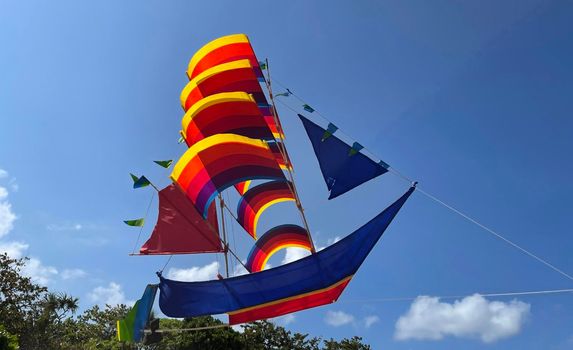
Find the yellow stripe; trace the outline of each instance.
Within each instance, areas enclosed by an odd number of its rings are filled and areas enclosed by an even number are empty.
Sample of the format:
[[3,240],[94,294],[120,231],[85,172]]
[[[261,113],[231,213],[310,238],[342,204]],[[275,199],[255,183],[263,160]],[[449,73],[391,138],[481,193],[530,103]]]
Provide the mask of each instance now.
[[208,53],[220,47],[236,43],[249,43],[248,37],[244,34],[234,34],[232,35],[224,36],[214,40],[208,43],[201,48],[194,54],[189,63],[188,68],[188,75],[192,72],[199,61],[205,57]]
[[241,194],[242,195],[244,195],[248,190],[252,182],[252,180],[248,180],[244,182],[243,190]]
[[229,143],[239,143],[249,145],[255,147],[264,148],[271,152],[269,147],[263,140],[250,138],[234,134],[217,134],[201,140],[190,147],[176,163],[170,176],[172,180],[176,182],[188,163],[199,153],[218,144]]
[[294,201],[294,199],[288,198],[278,198],[276,199],[271,201],[262,206],[256,214],[254,218],[253,227],[253,234],[255,239],[257,239],[256,230],[259,218],[262,213],[269,207],[274,204],[287,201]]
[[301,298],[324,292],[333,289],[351,279],[354,275],[351,275],[343,279],[328,287],[318,290],[298,295],[291,297],[289,297],[274,301],[254,306],[237,310],[236,311],[228,312],[229,315],[234,315],[240,313],[249,311],[268,306],[279,304],[284,302]]
[[185,103],[189,94],[194,88],[205,80],[220,73],[237,69],[249,68],[253,68],[249,60],[244,58],[243,60],[239,60],[221,64],[210,68],[198,75],[190,81],[188,83],[184,88],[180,96],[180,99],[182,107],[185,107]]
[[253,103],[256,107],[256,103],[254,99],[251,95],[244,92],[227,92],[225,93],[220,93],[209,96],[202,99],[198,101],[186,112],[182,120],[182,127],[185,132],[188,125],[195,116],[203,110],[207,108],[221,103],[238,102]]
[[301,244],[293,243],[288,243],[290,244],[285,244],[271,250],[267,255],[263,261],[262,265],[261,266],[261,270],[263,270],[271,256],[275,254],[278,251],[282,249],[295,247],[296,248],[302,248],[311,251],[309,247]]

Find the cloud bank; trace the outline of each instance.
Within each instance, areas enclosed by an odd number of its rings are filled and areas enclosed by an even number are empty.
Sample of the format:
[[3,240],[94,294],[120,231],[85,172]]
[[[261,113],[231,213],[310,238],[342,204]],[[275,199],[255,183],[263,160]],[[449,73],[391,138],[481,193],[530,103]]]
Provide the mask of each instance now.
[[400,340],[416,339],[421,340],[440,340],[447,336],[463,338],[478,338],[485,343],[491,343],[518,334],[530,313],[530,305],[521,301],[513,300],[509,302],[489,301],[480,295],[476,294],[450,303],[440,302],[438,297],[420,296],[415,299],[406,313],[397,320],[395,327],[395,339]]

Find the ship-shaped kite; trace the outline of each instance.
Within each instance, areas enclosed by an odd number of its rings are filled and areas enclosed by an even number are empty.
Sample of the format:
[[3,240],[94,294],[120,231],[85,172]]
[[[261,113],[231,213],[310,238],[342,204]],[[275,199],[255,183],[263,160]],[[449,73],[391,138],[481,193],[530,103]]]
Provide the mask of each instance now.
[[[205,45],[191,58],[187,72],[190,81],[181,92],[181,104],[185,112],[182,119],[181,140],[189,147],[173,166],[170,176],[172,184],[160,190],[158,220],[150,237],[140,249],[140,255],[218,253],[238,255],[230,249],[223,224],[219,227],[217,201],[222,214],[227,210],[234,211],[233,217],[255,242],[244,265],[250,274],[201,282],[186,282],[167,279],[159,273],[159,284],[150,285],[125,319],[117,322],[119,340],[140,341],[158,288],[160,310],[169,317],[183,318],[228,313],[230,325],[274,317],[335,302],[415,188],[415,183],[396,201],[368,222],[341,240],[320,251],[315,250],[293,175],[293,166],[284,143],[284,134],[274,100],[267,63],[258,60],[246,35],[238,34],[219,38]],[[299,114],[302,123],[310,140],[332,199],[389,170],[388,164],[374,160],[363,153],[360,143],[349,144],[337,137],[337,128],[332,124],[322,126]],[[260,232],[257,228],[260,216],[271,205],[290,200],[300,213],[302,225],[284,222],[266,232]],[[276,267],[264,269],[271,255],[288,247],[297,247],[309,250],[311,254],[299,260]],[[241,197],[236,208],[227,208],[220,195],[224,190],[238,192]],[[151,184],[145,177],[134,176],[134,188]],[[141,226],[143,220],[131,220],[128,225]],[[172,162],[156,162],[169,169]],[[304,105],[304,111],[315,112],[312,107]]]

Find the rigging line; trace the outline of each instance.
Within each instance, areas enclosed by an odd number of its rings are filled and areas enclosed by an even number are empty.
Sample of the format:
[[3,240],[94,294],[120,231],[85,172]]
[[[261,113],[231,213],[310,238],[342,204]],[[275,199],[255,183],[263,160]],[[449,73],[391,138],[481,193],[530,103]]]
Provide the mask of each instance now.
[[162,268],[159,272],[161,275],[173,257],[173,253],[172,256],[171,254]]
[[573,277],[542,258],[529,251],[508,239],[503,236],[487,226],[484,225],[462,212],[427,192],[422,189],[418,187],[418,190],[427,197],[447,208],[461,216],[467,220],[471,222],[515,248],[519,250],[525,254],[531,257],[562,275],[573,281]]
[[[506,297],[513,296],[536,295],[558,294],[565,293],[573,293],[573,289],[557,289],[553,290],[545,290],[533,291],[513,292],[491,293],[474,293],[473,295],[477,294],[483,297]],[[382,298],[360,299],[341,300],[338,302],[347,303],[356,303],[379,302],[408,301],[416,300],[419,297],[391,297],[387,298]],[[464,298],[469,295],[449,295],[447,296],[428,296],[430,297],[442,299],[455,299]]]
[[[152,203],[155,195],[155,191],[153,191],[147,208],[146,213],[144,217],[144,221],[147,220],[147,219],[150,209]],[[135,254],[135,250],[137,247],[144,227],[143,224],[140,228],[137,239],[134,246],[132,250],[132,254]]]
[[292,188],[291,189],[295,197],[296,204],[309,239],[311,247],[311,253],[315,255],[316,250],[309,226],[304,211],[300,197],[298,193],[294,177],[294,167],[288,154],[286,147],[286,136],[278,115],[273,94],[270,71],[270,67],[268,59],[266,59],[266,68],[268,81],[264,81],[266,86],[272,106],[271,110],[276,124],[279,129],[280,133],[281,142],[279,146],[279,149],[285,158],[286,162],[288,163],[286,169],[290,179]]
[[[220,328],[231,327],[233,326],[229,324],[219,324],[221,325],[206,326],[202,327],[186,328],[182,328],[176,329],[178,328],[172,329],[159,329],[154,332],[158,333],[177,332],[190,331],[194,331],[207,330]],[[151,330],[144,329],[144,333],[151,333]]]
[[[231,234],[233,241],[233,248],[236,252],[237,251],[236,244],[236,235],[235,226],[236,220],[235,223],[230,223],[230,228]],[[231,194],[227,191],[225,194],[227,198],[227,202],[230,202]],[[236,265],[236,260],[235,263],[233,265],[233,272],[235,271]]]
[[[479,222],[466,214],[429,193],[425,191],[418,185],[417,190],[428,198],[432,200],[459,215],[468,221],[474,224],[518,250],[534,259],[572,281],[573,281],[573,276],[565,272],[549,262],[501,235],[497,232],[485,225]],[[389,171],[395,175],[412,184],[413,180],[402,174],[392,167],[389,167]],[[277,101],[292,111],[298,114],[298,111],[278,98]],[[315,110],[325,121],[329,122],[329,120],[321,114],[315,109]],[[304,103],[306,102],[292,92],[290,93]],[[373,153],[365,148],[365,150],[372,154]],[[284,86],[277,81],[278,85]]]

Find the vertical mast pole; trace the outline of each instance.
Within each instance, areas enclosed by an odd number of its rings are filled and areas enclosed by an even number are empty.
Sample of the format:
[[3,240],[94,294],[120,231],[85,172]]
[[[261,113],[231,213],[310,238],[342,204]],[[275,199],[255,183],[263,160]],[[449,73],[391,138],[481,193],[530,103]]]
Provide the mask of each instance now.
[[225,267],[226,276],[228,279],[229,275],[228,252],[228,247],[226,231],[224,210],[225,204],[222,197],[220,193],[218,195],[220,205],[221,213],[221,222],[223,238],[224,249]]
[[309,227],[300,198],[298,194],[294,178],[292,166],[286,147],[285,141],[286,137],[283,131],[282,125],[280,121],[274,100],[271,83],[271,78],[268,58],[265,59],[267,74],[267,79],[265,79],[265,84],[267,88],[271,102],[271,109],[275,122],[277,125],[281,142],[279,145],[279,149],[287,164],[287,172],[289,176],[290,183],[292,184],[292,190],[295,197],[295,202],[307,233],[311,246],[311,252],[314,253],[316,252],[315,246],[311,235]]

